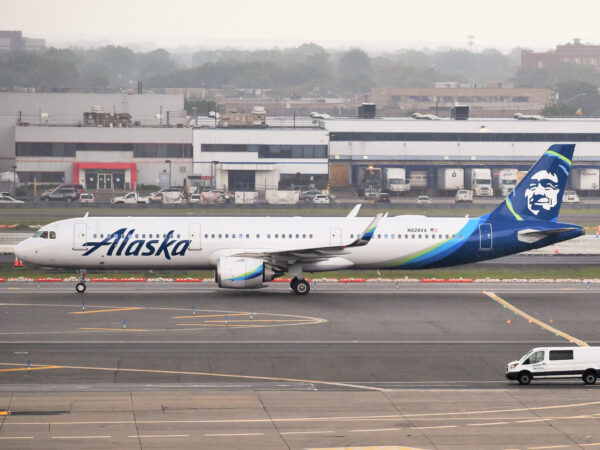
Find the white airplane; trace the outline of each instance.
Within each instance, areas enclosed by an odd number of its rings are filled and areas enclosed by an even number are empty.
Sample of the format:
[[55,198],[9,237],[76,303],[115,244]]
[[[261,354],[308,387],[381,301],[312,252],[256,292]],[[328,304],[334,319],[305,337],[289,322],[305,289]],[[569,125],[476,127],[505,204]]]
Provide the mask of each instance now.
[[552,145],[511,193],[493,212],[477,218],[446,218],[411,215],[389,217],[379,214],[373,218],[356,217],[360,206],[356,206],[347,217],[126,217],[83,217],[58,221],[44,226],[32,237],[18,244],[15,249],[16,257],[28,263],[52,267],[75,268],[84,274],[75,289],[82,294],[86,290],[85,269],[137,269],[167,268],[174,269],[213,269],[218,286],[224,288],[258,288],[287,271],[292,277],[291,288],[297,295],[306,295],[311,288],[303,273],[352,269],[420,269],[450,266],[486,260],[541,247],[580,236],[585,231],[578,225],[556,223],[575,145]]

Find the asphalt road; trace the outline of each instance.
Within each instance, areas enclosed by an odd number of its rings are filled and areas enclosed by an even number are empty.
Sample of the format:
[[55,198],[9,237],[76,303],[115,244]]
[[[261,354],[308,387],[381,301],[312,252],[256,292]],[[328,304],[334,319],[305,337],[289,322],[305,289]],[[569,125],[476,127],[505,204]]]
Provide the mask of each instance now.
[[[572,340],[600,344],[600,328],[596,323],[600,285],[496,283],[458,284],[319,284],[307,297],[295,297],[282,283],[257,291],[219,291],[213,283],[90,284],[85,295],[76,294],[71,284],[6,283],[0,286],[0,448],[168,448],[319,448],[397,445],[419,448],[579,448],[600,444],[600,386],[585,387],[580,380],[535,381],[527,388],[504,380],[505,365],[534,346],[570,344]],[[488,293],[494,292],[505,305]]]

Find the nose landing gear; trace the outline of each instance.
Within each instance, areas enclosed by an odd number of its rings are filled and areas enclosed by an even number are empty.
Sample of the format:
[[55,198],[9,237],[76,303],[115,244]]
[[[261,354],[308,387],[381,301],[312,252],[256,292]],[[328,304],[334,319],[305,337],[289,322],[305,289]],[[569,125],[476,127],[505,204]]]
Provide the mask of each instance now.
[[87,272],[84,268],[79,270],[80,277],[80,281],[76,284],[75,288],[77,293],[83,294],[86,290],[86,278]]

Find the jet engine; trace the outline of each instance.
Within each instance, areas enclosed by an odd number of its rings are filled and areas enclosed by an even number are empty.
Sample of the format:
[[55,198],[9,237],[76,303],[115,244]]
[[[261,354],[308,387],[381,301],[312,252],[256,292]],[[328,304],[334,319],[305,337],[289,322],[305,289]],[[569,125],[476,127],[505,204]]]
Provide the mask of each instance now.
[[273,268],[266,264],[261,259],[242,257],[221,257],[218,261],[217,268],[215,274],[215,280],[221,288],[245,289],[252,288],[259,288],[263,286],[263,282],[267,282],[272,280],[282,274],[273,270]]

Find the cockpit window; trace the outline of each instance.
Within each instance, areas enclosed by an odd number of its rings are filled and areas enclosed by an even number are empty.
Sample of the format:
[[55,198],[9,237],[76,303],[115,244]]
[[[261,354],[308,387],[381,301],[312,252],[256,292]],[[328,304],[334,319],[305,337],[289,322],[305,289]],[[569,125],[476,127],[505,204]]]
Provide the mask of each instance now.
[[44,239],[48,239],[48,233],[47,231],[43,231],[40,236],[40,237]]
[[50,231],[49,234],[49,238],[52,239],[56,239],[56,233],[54,231]]
[[33,238],[39,238],[41,235],[42,233],[43,232],[40,231],[36,232],[33,236]]

